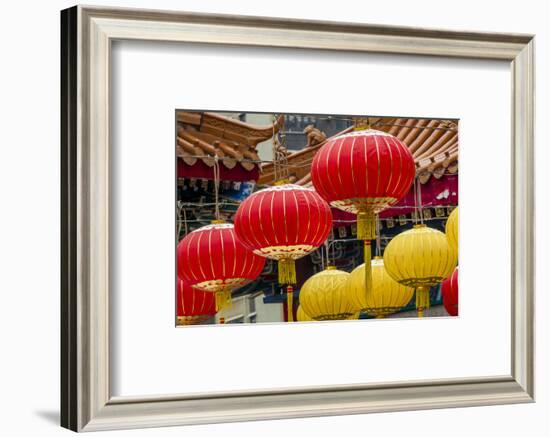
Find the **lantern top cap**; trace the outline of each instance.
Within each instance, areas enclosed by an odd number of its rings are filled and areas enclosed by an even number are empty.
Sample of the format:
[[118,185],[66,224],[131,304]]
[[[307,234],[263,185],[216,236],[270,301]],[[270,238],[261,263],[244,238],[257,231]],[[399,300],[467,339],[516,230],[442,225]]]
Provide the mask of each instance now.
[[328,265],[326,268],[326,270],[337,270],[336,266],[332,265]]
[[413,225],[413,227],[414,229],[425,228],[427,227],[426,224],[417,224]]
[[224,224],[224,220],[218,219],[213,219],[215,220],[211,220],[211,224]]
[[270,186],[254,192],[249,196],[249,198],[258,194],[275,191],[299,191],[316,192],[312,188],[306,187],[300,185],[288,183],[282,183],[284,184]]
[[223,221],[217,222],[213,219],[210,224],[201,227],[196,229],[189,233],[196,233],[213,230],[228,229],[233,229],[234,227],[233,223],[228,223]]
[[333,138],[330,141],[342,140],[343,138],[356,137],[365,137],[372,136],[397,138],[392,135],[386,132],[370,128],[367,129],[355,130],[341,135]]
[[358,117],[353,117],[354,125],[354,131],[357,131],[370,129],[371,126],[369,117],[368,116]]
[[290,179],[286,178],[278,180],[272,185],[277,186],[285,185],[290,183]]
[[366,123],[359,123],[354,126],[353,131],[359,131],[370,130],[371,128],[370,124]]

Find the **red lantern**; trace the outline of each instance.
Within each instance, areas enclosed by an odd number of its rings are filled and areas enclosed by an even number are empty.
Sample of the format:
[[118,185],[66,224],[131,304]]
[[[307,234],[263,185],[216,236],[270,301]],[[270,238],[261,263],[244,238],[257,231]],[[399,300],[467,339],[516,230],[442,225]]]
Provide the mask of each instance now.
[[[235,216],[235,231],[242,242],[257,254],[278,261],[279,283],[288,285],[287,294],[289,305],[289,316],[292,309],[292,285],[296,283],[296,274],[294,261],[312,252],[325,241],[332,229],[332,217],[330,209],[326,202],[312,189],[292,184],[274,186],[255,192],[242,202]],[[293,320],[290,315],[289,321]]]
[[357,214],[357,238],[365,241],[366,288],[370,289],[371,279],[371,254],[370,241],[376,237],[376,227],[375,214],[396,203],[409,191],[415,177],[415,165],[413,157],[407,146],[395,137],[387,133],[370,129],[354,131],[328,140],[317,153],[312,161],[311,174],[312,182],[317,192],[332,206],[344,211]]
[[442,282],[441,289],[443,301],[443,304],[447,312],[451,316],[458,316],[458,287],[459,289],[458,280],[458,267],[456,267],[452,275],[444,281]]
[[368,129],[348,133],[329,140],[318,152],[313,159],[311,173],[312,182],[318,193],[332,206],[347,212],[358,214],[358,220],[368,220],[369,228],[359,229],[363,223],[358,223],[358,239],[375,239],[374,214],[396,203],[409,191],[415,176],[415,166],[413,157],[407,146],[395,137],[385,132]]
[[232,224],[214,222],[210,225],[204,226],[189,233],[181,240],[177,247],[178,269],[178,275],[183,279],[188,282],[195,288],[203,291],[216,293],[216,306],[217,310],[229,305],[231,301],[231,290],[242,286],[257,278],[265,266],[265,259],[255,254],[243,245],[237,237]]
[[208,319],[216,314],[215,301],[215,294],[201,291],[192,287],[189,283],[178,278],[177,281],[178,286],[177,293],[177,325],[190,325],[200,323]]

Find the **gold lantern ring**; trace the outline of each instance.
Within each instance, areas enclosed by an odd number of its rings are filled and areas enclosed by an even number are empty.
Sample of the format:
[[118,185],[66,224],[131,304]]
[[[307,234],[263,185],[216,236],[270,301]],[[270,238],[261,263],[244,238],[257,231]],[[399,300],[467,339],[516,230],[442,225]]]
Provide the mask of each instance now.
[[351,198],[331,201],[330,205],[340,210],[354,214],[363,211],[371,211],[376,214],[390,206],[397,203],[398,199],[391,197],[370,197],[368,198]]
[[217,279],[206,281],[201,282],[193,285],[193,288],[195,288],[205,292],[217,292],[222,291],[226,289],[233,289],[241,287],[252,281],[245,278],[230,278],[228,279]]
[[304,244],[298,245],[291,245],[271,246],[258,249],[254,250],[254,254],[273,259],[291,259],[295,260],[301,258],[306,255],[312,252],[316,249],[316,246]]
[[353,312],[344,312],[346,313],[330,314],[325,314],[315,317],[314,316],[314,320],[321,321],[345,320],[346,320],[355,315],[357,313]]
[[400,311],[403,307],[404,306],[398,306],[394,307],[373,307],[363,308],[363,311],[367,314],[374,317],[378,318],[382,317],[386,317],[392,314],[394,314]]
[[415,278],[403,279],[397,282],[404,285],[415,288],[424,287],[430,287],[435,286],[442,282],[446,278],[438,276],[433,277],[421,278]]

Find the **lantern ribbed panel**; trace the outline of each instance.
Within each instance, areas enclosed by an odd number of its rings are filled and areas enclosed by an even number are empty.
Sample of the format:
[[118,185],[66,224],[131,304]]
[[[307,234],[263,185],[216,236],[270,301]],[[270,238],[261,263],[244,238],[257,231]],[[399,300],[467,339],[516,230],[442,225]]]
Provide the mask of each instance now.
[[303,309],[301,305],[299,305],[297,311],[297,320],[298,322],[302,322],[313,321],[314,319],[306,313]]
[[448,218],[445,228],[445,232],[449,243],[451,247],[455,252],[458,259],[458,228],[459,216],[458,207],[456,207],[451,213]]
[[414,228],[403,232],[392,239],[385,250],[383,259],[387,273],[396,281],[402,284],[413,287],[429,287],[437,284],[442,281],[452,273],[457,261],[455,252],[451,248],[444,233],[424,225],[415,225]]
[[256,192],[242,202],[235,216],[235,230],[240,240],[256,254],[277,260],[286,259],[298,259],[313,251],[325,241],[332,228],[332,218],[330,207],[313,189],[291,184],[272,186]]
[[207,293],[194,288],[188,283],[178,278],[177,283],[177,297],[176,304],[177,325],[188,325],[200,323],[215,315],[216,311],[215,306],[215,297],[214,293]]
[[312,162],[311,176],[313,185],[318,193],[333,206],[348,212],[356,213],[362,210],[369,210],[376,213],[396,203],[409,191],[415,176],[415,166],[413,157],[407,146],[395,137],[387,133],[370,129],[368,130],[351,132],[328,140],[315,156]]
[[215,292],[237,288],[257,278],[265,266],[265,259],[255,254],[241,243],[237,237],[232,224],[213,224],[202,227],[187,234],[180,242],[177,247],[178,269],[178,275],[194,287],[204,291]]
[[354,307],[360,309],[373,316],[378,317],[383,317],[396,312],[409,303],[414,294],[414,288],[408,287],[397,282],[386,272],[383,259],[379,258],[374,258],[371,263],[372,267],[372,288],[367,291],[365,281],[365,265],[361,264],[352,271],[348,280],[348,285],[349,291]]
[[441,288],[443,303],[444,306],[449,315],[454,316],[458,315],[459,284],[459,279],[458,266],[454,271],[452,275],[443,282]]
[[356,312],[349,297],[346,285],[349,273],[331,268],[329,268],[310,277],[303,285],[300,291],[300,304],[306,313],[316,320],[342,320],[350,318]]

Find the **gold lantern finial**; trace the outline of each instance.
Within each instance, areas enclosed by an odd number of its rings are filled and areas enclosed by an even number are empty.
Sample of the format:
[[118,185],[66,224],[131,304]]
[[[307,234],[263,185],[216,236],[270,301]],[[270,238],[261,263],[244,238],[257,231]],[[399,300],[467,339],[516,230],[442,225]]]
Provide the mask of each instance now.
[[369,117],[355,117],[353,118],[354,126],[354,131],[359,131],[372,129],[371,128]]

